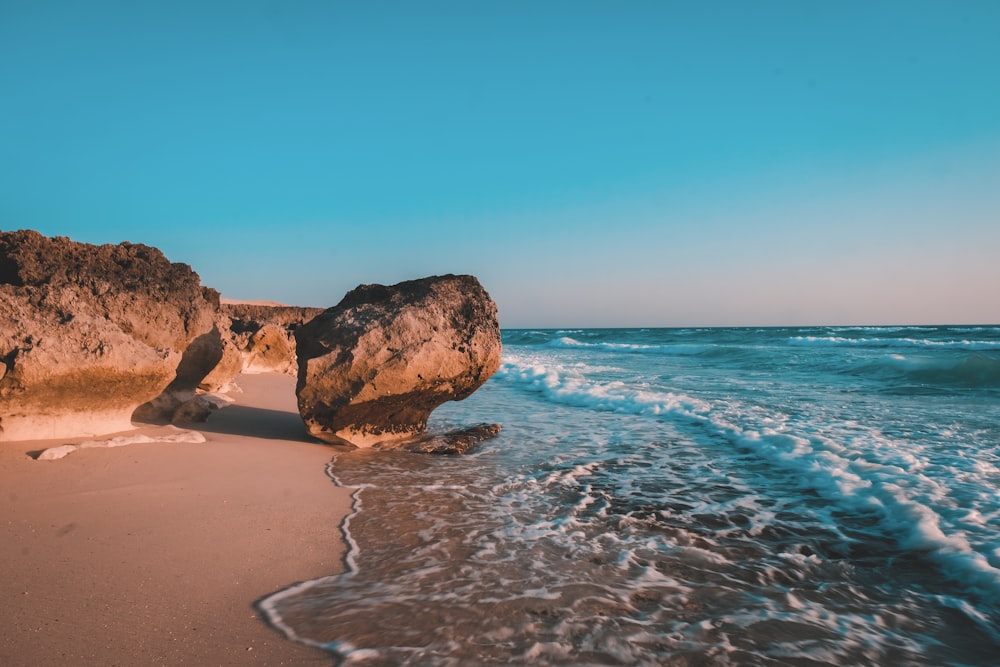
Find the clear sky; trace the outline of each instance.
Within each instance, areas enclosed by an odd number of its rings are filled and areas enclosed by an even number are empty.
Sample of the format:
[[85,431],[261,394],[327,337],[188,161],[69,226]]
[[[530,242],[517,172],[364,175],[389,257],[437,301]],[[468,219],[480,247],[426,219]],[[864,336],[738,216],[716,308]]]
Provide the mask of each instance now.
[[358,283],[386,283],[447,272],[476,274],[497,301],[504,327],[946,323],[1000,323],[1000,1],[600,1],[200,2],[4,0],[0,5],[0,229],[28,228],[92,243],[131,241],[157,246],[229,297],[328,307]]

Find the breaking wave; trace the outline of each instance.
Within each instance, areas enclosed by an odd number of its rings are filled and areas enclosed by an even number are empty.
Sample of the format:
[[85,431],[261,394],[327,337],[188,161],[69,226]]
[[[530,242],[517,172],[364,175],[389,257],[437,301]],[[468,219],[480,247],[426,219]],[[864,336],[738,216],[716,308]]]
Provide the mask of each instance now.
[[629,352],[645,352],[654,351],[662,353],[680,355],[697,355],[711,350],[715,347],[710,345],[688,344],[677,343],[668,345],[654,344],[625,343],[605,341],[597,342],[582,342],[566,336],[551,340],[550,345],[556,348],[587,348]]
[[891,354],[868,366],[870,370],[903,379],[911,383],[934,386],[978,388],[1000,388],[1000,358],[979,353],[973,353],[950,358],[905,356],[901,354]]
[[[992,343],[1000,329],[943,327],[814,328],[721,330],[529,330],[505,333],[502,369],[473,396],[435,411],[431,429],[487,420],[504,424],[503,432],[467,457],[429,457],[400,452],[359,450],[340,454],[329,470],[338,484],[355,487],[355,508],[343,525],[348,547],[344,574],[296,585],[262,602],[274,625],[300,641],[332,651],[347,664],[675,664],[933,664],[994,665],[1000,648],[1000,410],[996,400],[997,360]],[[948,388],[929,391],[885,391],[917,385]]]
[[852,338],[833,336],[795,336],[788,339],[791,345],[806,346],[851,346],[874,347],[909,347],[964,350],[995,350],[1000,351],[1000,341],[950,340],[917,339],[909,338]]
[[[577,407],[650,416],[679,418],[711,428],[713,432],[765,459],[768,463],[792,473],[820,495],[843,505],[845,509],[873,513],[904,548],[925,552],[958,582],[988,591],[990,599],[1000,604],[1000,540],[989,534],[976,540],[974,525],[961,527],[950,522],[939,510],[954,517],[956,511],[940,509],[956,501],[948,484],[954,474],[962,477],[976,473],[977,468],[960,459],[951,460],[945,476],[927,474],[933,463],[915,453],[906,453],[907,447],[858,424],[837,425],[768,414],[750,405],[738,403],[717,404],[679,394],[629,386],[621,382],[598,382],[510,355],[498,373],[499,377],[540,393],[549,400]],[[966,517],[966,508],[958,513]]]

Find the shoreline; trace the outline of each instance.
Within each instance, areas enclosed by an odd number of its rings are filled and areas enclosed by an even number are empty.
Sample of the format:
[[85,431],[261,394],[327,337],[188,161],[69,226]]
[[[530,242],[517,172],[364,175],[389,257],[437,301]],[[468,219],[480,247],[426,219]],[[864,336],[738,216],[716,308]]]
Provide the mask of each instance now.
[[206,443],[158,443],[82,450],[58,461],[35,461],[28,453],[74,440],[8,442],[0,444],[0,559],[6,572],[0,580],[0,663],[7,665],[86,664],[191,664],[330,665],[334,658],[329,653],[291,641],[270,625],[257,603],[299,583],[344,572],[345,545],[339,526],[352,510],[351,490],[336,485],[325,470],[335,451],[307,437],[295,406],[294,378],[285,374],[241,375],[235,404],[212,414],[207,422],[191,427],[205,435]]

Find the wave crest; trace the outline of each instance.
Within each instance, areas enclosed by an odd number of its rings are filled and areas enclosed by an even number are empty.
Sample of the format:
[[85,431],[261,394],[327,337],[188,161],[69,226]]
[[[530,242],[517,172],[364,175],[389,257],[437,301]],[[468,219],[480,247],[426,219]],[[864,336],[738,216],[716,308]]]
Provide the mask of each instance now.
[[845,424],[837,428],[759,410],[751,405],[728,402],[713,403],[681,394],[632,387],[620,381],[598,382],[568,370],[513,356],[507,358],[497,376],[525,386],[556,403],[598,410],[671,418],[709,428],[712,432],[776,467],[794,474],[802,483],[847,510],[875,515],[883,529],[893,536],[902,548],[924,553],[954,580],[977,587],[993,601],[1000,601],[1000,571],[983,552],[995,548],[973,536],[976,527],[948,517],[948,491],[937,478],[924,474],[927,463],[912,447],[907,448],[876,430],[856,424]]
[[671,414],[692,417],[709,409],[709,403],[684,395],[671,392],[661,392],[631,387],[620,381],[600,382],[589,380],[576,372],[539,363],[522,360],[516,357],[508,357],[497,373],[497,377],[517,382],[543,394],[549,400],[568,405],[630,414],[647,415]]
[[550,340],[549,345],[556,348],[586,348],[628,352],[640,352],[655,351],[668,354],[679,355],[696,355],[714,349],[714,345],[694,344],[654,344],[622,343],[605,341],[599,342],[583,342],[573,338],[565,336]]
[[836,336],[796,336],[788,339],[789,344],[799,346],[840,346],[885,347],[918,347],[940,349],[973,350],[1000,350],[1000,341],[954,340],[939,340],[904,338],[852,338]]

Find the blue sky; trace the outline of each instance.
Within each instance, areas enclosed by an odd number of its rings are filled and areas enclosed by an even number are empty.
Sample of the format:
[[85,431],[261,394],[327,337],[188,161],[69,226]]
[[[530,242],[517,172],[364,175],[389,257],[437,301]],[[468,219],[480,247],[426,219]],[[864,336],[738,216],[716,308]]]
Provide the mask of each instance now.
[[0,16],[0,229],[30,228],[93,243],[129,241],[158,246],[173,260],[186,262],[225,296],[327,307],[358,283],[387,282],[447,272],[476,274],[498,302],[502,326],[1000,323],[1000,2],[587,2],[68,2],[4,0]]

